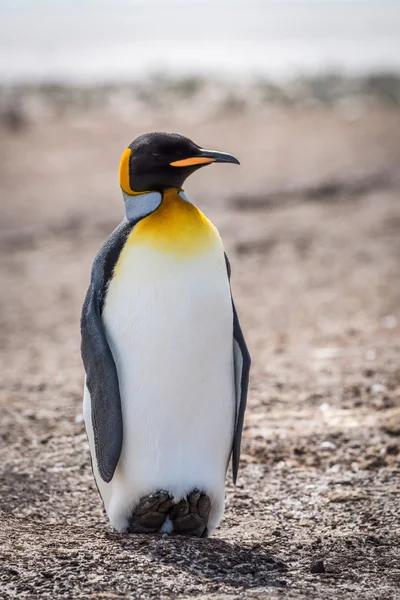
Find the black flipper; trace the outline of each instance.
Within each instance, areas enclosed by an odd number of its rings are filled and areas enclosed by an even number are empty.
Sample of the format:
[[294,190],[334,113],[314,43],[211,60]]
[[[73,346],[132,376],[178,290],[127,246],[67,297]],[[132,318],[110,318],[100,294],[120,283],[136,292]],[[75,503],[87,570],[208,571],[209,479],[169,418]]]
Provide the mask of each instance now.
[[104,482],[110,482],[112,478],[119,459],[122,446],[123,430],[121,403],[117,370],[105,333],[101,318],[102,311],[108,284],[113,274],[113,270],[128,236],[133,226],[131,222],[123,221],[113,232],[103,246],[94,260],[90,284],[83,307],[81,319],[81,352],[86,374],[86,384],[91,396],[91,412],[94,434],[95,450],[99,473]]
[[[233,344],[234,366],[236,397],[236,418],[232,449],[232,460],[233,482],[236,483],[239,465],[240,455],[240,450],[244,417],[246,407],[251,359],[240,325],[234,302],[232,297],[233,319]],[[225,259],[229,281],[231,274],[231,269],[229,261],[225,253]]]

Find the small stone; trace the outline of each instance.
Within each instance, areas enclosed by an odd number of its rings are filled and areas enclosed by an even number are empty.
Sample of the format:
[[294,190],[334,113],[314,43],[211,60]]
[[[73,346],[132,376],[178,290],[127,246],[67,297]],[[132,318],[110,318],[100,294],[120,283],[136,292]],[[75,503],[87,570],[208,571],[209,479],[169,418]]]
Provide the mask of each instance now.
[[391,443],[386,446],[386,453],[390,455],[397,455],[400,451],[399,445],[395,443]]
[[394,436],[399,436],[400,434],[400,420],[395,414],[394,416],[388,419],[382,424],[381,428],[387,433]]
[[310,573],[317,574],[325,573],[326,571],[325,567],[324,562],[323,560],[317,560],[311,565],[310,569]]
[[26,418],[33,420],[37,417],[36,416],[33,410],[29,409],[27,409],[23,411],[22,415]]
[[372,393],[376,394],[383,393],[387,391],[387,387],[385,385],[378,383],[376,383],[372,385],[371,389]]
[[324,441],[320,444],[320,448],[322,449],[333,450],[337,447],[335,443],[328,441]]
[[363,463],[362,468],[367,470],[380,469],[386,467],[387,465],[386,461],[380,456],[376,456],[368,460]]
[[367,495],[361,492],[355,491],[335,491],[328,494],[327,497],[329,502],[335,503],[350,502],[354,502],[368,499]]
[[338,473],[340,471],[341,467],[341,465],[337,463],[338,464],[335,464],[329,468],[327,470],[328,473]]

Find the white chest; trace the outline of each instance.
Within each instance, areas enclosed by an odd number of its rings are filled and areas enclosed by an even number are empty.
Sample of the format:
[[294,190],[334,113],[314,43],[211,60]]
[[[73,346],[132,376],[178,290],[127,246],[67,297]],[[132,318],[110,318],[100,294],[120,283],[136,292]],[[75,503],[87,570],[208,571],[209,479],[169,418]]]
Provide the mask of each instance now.
[[[215,350],[228,341],[232,346],[232,313],[230,291],[222,248],[215,248],[201,256],[184,260],[160,253],[150,248],[133,245],[125,254],[123,262],[119,267],[118,274],[110,283],[103,312],[103,321],[117,362],[122,363],[135,352],[135,348],[140,344],[140,352],[151,362],[163,352],[163,362],[168,362],[166,351],[173,351],[184,359],[202,350],[203,345]],[[201,355],[197,354],[195,359],[200,359]]]
[[233,364],[232,310],[230,292],[222,248],[216,248],[195,258],[183,260],[137,245],[129,249],[115,279],[111,281],[103,313],[103,318],[109,343],[116,363],[120,385],[124,427],[123,449],[118,469],[137,488],[153,490],[155,482],[159,489],[169,489],[178,495],[199,486],[212,492],[216,485],[222,487],[232,440],[235,406]]

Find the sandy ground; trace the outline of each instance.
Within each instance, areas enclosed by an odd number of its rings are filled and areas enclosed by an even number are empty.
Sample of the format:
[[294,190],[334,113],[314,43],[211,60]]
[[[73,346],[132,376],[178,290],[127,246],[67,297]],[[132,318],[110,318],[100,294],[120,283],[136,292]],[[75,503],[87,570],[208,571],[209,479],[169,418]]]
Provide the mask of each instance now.
[[[86,598],[176,598],[400,598],[400,132],[400,114],[397,110],[355,114],[311,110],[258,114],[215,115],[202,122],[165,116],[156,121],[119,119],[100,113],[39,122],[16,134],[1,129],[0,162],[1,223],[0,228],[1,411],[0,438],[0,598]],[[115,176],[121,150],[140,132],[153,129],[180,130],[203,145],[232,152],[241,159],[242,167],[212,166],[192,177],[185,190],[219,226],[232,264],[234,294],[253,359],[253,367],[240,473],[236,490],[228,479],[226,516],[211,540],[116,535],[108,524],[93,482],[81,413],[82,368],[79,351],[79,313],[96,249],[122,217],[122,201]]]

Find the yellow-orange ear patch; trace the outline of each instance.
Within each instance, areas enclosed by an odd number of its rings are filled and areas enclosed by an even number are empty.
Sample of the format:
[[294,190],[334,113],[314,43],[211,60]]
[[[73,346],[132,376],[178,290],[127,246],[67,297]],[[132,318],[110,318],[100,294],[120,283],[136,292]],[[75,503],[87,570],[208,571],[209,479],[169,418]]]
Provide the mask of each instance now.
[[130,173],[129,162],[131,154],[131,149],[127,147],[124,151],[121,158],[119,168],[119,177],[120,185],[122,189],[126,194],[130,195],[134,195],[135,193],[130,186]]
[[183,167],[201,164],[206,164],[214,162],[215,160],[214,158],[198,157],[190,157],[192,158],[181,159],[183,160],[174,161],[170,163],[170,166],[177,167]]

